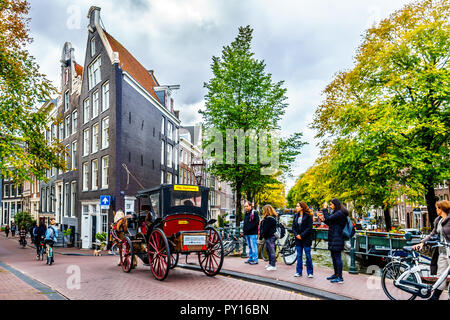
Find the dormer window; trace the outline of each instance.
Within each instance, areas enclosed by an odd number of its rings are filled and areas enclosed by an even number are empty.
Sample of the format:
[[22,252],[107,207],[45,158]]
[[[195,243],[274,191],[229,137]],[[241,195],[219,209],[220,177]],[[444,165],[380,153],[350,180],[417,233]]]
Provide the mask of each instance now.
[[90,42],[91,56],[92,58],[95,54],[96,49],[95,44],[95,37],[93,37]]

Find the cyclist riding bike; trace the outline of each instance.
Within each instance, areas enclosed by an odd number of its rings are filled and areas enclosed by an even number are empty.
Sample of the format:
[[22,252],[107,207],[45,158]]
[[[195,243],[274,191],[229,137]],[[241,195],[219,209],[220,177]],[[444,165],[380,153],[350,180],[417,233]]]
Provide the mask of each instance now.
[[26,234],[27,232],[24,226],[22,225],[19,231],[19,241],[20,245],[21,245],[25,247],[26,243]]
[[39,261],[40,256],[43,255],[43,251],[45,251],[42,244],[44,241],[45,236],[47,228],[43,222],[41,222],[39,226],[36,226],[33,230],[34,239],[34,243],[36,247],[36,256]]
[[44,241],[45,241],[48,258],[50,253],[51,260],[47,258],[47,264],[51,265],[54,261],[52,250],[54,243],[57,242],[58,231],[55,226],[56,222],[55,218],[50,219],[50,225],[47,229],[45,235]]

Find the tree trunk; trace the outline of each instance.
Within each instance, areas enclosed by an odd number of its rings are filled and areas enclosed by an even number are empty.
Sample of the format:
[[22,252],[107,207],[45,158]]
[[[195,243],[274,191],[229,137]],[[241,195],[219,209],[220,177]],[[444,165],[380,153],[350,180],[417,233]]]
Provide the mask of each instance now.
[[389,207],[385,207],[384,211],[384,215],[386,228],[386,232],[389,232],[391,229],[392,225]]
[[432,229],[434,220],[437,218],[437,213],[435,205],[436,205],[437,199],[435,195],[435,191],[434,186],[428,186],[427,188],[427,192],[425,198],[426,198],[426,202],[428,214],[428,218],[429,225]]

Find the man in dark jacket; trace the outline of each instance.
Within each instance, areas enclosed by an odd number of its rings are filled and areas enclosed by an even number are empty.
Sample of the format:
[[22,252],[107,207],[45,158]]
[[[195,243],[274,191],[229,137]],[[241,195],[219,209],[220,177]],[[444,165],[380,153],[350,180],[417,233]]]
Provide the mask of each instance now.
[[328,235],[328,248],[330,251],[335,274],[327,278],[327,280],[331,280],[332,283],[342,283],[344,282],[342,274],[343,264],[341,254],[344,249],[344,243],[343,230],[346,224],[348,212],[342,205],[338,199],[333,199],[331,202],[330,207],[332,211],[332,215],[328,213],[327,203],[325,203],[322,213],[319,217],[320,220],[329,226]]
[[252,265],[258,264],[257,243],[258,231],[259,221],[260,223],[259,215],[257,211],[253,209],[253,204],[247,200],[244,205],[245,214],[244,217],[243,230],[243,234],[246,239],[247,243],[249,247],[249,259],[244,262]]

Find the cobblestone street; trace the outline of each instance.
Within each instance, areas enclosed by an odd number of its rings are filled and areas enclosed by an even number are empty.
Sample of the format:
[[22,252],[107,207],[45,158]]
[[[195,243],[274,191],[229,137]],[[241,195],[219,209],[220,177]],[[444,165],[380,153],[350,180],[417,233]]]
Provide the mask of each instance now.
[[[167,279],[161,282],[154,279],[148,267],[144,266],[139,262],[138,267],[129,273],[124,273],[117,264],[118,258],[113,256],[81,256],[55,255],[55,265],[49,266],[43,262],[35,260],[35,250],[29,247],[23,249],[19,247],[17,239],[7,239],[2,235],[0,239],[0,261],[18,270],[29,277],[38,280],[69,299],[110,300],[145,299],[178,300],[304,300],[316,299],[307,296],[263,285],[252,283],[223,276],[209,277],[200,272],[177,268],[171,270]],[[32,297],[46,298],[38,293],[25,287],[18,279],[11,275],[7,282],[15,285],[2,285],[2,292],[11,292],[11,296],[19,298],[20,293],[26,293],[26,298],[35,299]],[[73,281],[75,275],[72,270],[79,270],[81,280],[79,289],[75,288],[77,283]],[[1,271],[0,276],[4,276]]]

